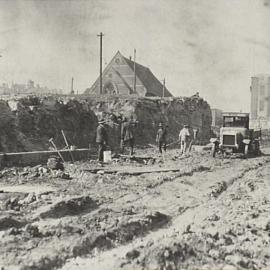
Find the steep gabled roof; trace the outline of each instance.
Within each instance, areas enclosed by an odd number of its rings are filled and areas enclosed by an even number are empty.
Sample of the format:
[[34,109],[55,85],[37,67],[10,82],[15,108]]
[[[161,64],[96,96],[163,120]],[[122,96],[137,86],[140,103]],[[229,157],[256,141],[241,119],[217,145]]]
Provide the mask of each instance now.
[[[111,69],[112,64],[114,60],[115,59],[120,56],[121,57],[123,57],[120,52],[119,49],[117,52],[111,60],[106,66],[102,72],[102,76],[104,76],[104,75],[107,71],[110,67]],[[98,76],[96,80],[91,87],[86,89],[84,93],[87,94],[91,93],[98,83],[100,79],[100,76]]]
[[[163,86],[161,82],[154,76],[150,69],[146,67],[135,62],[136,76],[139,78],[146,89],[148,95],[162,96],[163,94]],[[134,61],[131,60],[125,57],[123,57],[129,66],[133,71],[134,73]],[[165,86],[164,95],[165,97],[172,96],[172,95]]]
[[[141,82],[145,88],[146,90],[146,95],[149,96],[158,96],[162,97],[163,93],[163,86],[161,82],[156,78],[150,70],[150,69],[144,66],[139,64],[136,61],[136,76]],[[132,92],[133,86],[134,85],[128,85],[122,76],[118,73],[116,71],[112,66],[112,64],[117,57],[119,57],[123,58],[126,63],[133,72],[134,72],[134,62],[131,60],[125,57],[118,51],[117,52],[110,62],[105,68],[102,73],[104,77],[104,75],[107,71],[108,69],[112,67],[112,68],[118,75],[123,81],[124,84],[126,85],[130,92]],[[99,76],[94,83],[91,87],[91,88],[86,89],[85,94],[90,94],[97,85],[99,81]],[[165,86],[164,95],[166,97],[172,96],[172,95]]]

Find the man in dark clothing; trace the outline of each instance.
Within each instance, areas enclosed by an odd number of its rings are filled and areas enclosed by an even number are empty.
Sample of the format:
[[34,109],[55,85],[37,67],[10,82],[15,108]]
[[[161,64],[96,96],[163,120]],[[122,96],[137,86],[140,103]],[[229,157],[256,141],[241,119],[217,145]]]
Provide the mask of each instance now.
[[133,155],[134,153],[134,146],[135,142],[134,133],[134,123],[133,125],[132,121],[126,121],[128,120],[124,117],[122,124],[121,131],[121,150],[123,154],[124,150],[124,149],[126,145],[129,145],[130,147],[130,155]]
[[167,132],[166,127],[164,128],[162,124],[163,123],[159,123],[159,128],[157,132],[156,138],[156,142],[158,143],[159,148],[159,152],[162,153],[162,146],[165,152],[166,151],[167,137]]
[[107,136],[107,132],[104,125],[105,122],[102,118],[98,123],[97,131],[96,136],[96,142],[98,145],[98,160],[99,162],[103,162],[103,154],[106,149],[107,142],[108,138]]

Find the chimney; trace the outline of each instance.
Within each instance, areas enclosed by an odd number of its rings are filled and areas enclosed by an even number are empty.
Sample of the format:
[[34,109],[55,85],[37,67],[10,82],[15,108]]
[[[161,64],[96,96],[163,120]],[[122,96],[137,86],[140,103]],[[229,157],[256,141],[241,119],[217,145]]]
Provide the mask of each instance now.
[[132,60],[132,58],[133,57],[129,56],[129,60]]

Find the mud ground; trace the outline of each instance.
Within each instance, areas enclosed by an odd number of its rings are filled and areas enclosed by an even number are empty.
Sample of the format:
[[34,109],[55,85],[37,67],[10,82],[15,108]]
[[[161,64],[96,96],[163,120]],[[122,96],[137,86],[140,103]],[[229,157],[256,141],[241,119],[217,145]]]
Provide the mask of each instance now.
[[23,168],[9,168],[0,172],[0,261],[1,269],[61,269],[66,270],[81,269],[158,269],[162,270],[185,269],[220,269],[224,270],[243,269],[270,269],[270,154],[270,149],[264,149],[261,157],[246,159],[237,156],[212,158],[207,151],[193,151],[185,157],[180,156],[178,150],[170,150],[163,156],[158,156],[156,148],[137,150],[136,155],[147,157],[135,160],[123,157],[116,158],[109,164],[102,167],[94,161],[88,161],[83,163],[65,164],[65,173],[56,171],[52,172],[42,166]]

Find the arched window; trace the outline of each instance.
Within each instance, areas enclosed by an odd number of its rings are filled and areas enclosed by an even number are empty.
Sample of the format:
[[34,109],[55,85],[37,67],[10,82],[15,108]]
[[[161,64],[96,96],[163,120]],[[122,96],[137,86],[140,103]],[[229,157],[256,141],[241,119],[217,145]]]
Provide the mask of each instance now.
[[118,91],[117,90],[116,86],[110,81],[106,83],[105,84],[103,88],[103,94],[108,94],[110,95],[117,94]]

